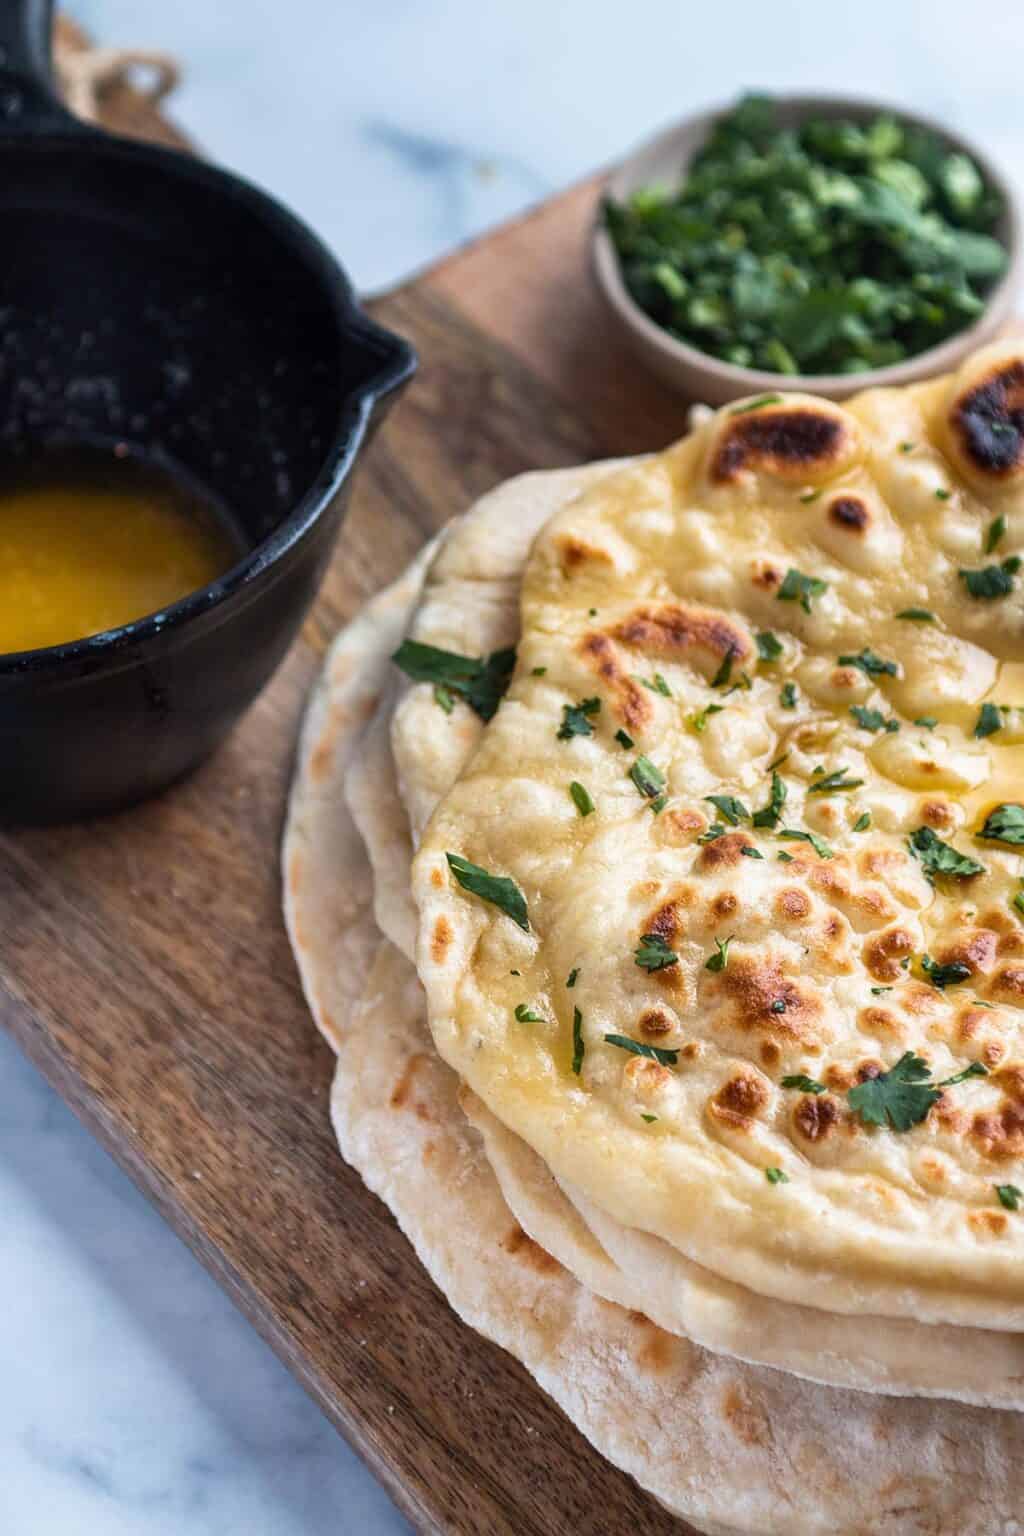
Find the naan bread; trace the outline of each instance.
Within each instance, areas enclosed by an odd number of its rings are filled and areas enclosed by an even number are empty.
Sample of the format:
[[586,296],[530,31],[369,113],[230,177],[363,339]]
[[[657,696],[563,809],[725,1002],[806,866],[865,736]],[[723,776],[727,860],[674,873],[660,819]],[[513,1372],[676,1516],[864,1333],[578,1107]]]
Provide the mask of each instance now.
[[[340,636],[329,656],[303,732],[284,845],[285,915],[313,1016],[339,1054],[331,1111],[343,1153],[394,1211],[427,1268],[463,1318],[518,1357],[599,1451],[710,1536],[828,1536],[840,1531],[915,1536],[1019,1536],[1024,1433],[1019,1415],[842,1392],[805,1384],[783,1373],[745,1367],[666,1334],[642,1316],[597,1299],[527,1239],[506,1205],[477,1135],[458,1106],[458,1079],[433,1053],[423,1017],[423,994],[412,967],[387,945],[380,950],[361,1003],[353,1007],[353,976],[344,956],[363,956],[371,925],[367,906],[347,908],[348,894],[361,880],[355,827],[345,807],[341,785],[361,741],[359,726],[383,685],[402,599],[392,588]],[[367,643],[379,625],[376,651]]]
[[[983,700],[1013,705],[1024,605],[1012,558],[1007,596],[973,597],[959,572],[999,564],[1024,542],[1024,465],[1018,397],[1024,362],[1005,350],[975,361],[957,378],[836,406],[801,395],[725,411],[668,453],[605,478],[552,520],[535,542],[524,582],[518,666],[506,699],[428,828],[412,876],[421,918],[419,957],[437,1049],[495,1115],[536,1150],[558,1179],[618,1221],[661,1238],[688,1258],[757,1293],[843,1312],[1024,1328],[1024,1218],[999,1204],[996,1185],[1024,1186],[1024,1058],[1019,1041],[1024,935],[1012,904],[1023,868],[1019,852],[974,836],[992,806],[1021,792],[1021,757],[1011,712],[997,738],[972,735]],[[863,1125],[845,1093],[910,1050],[924,1057],[939,1081],[977,1064],[988,1072],[949,1087],[924,1121],[904,1131]],[[458,885],[447,867],[448,852],[516,883],[528,904],[529,930]],[[982,875],[932,884],[905,840],[924,827],[984,864]],[[774,763],[788,793],[777,827],[751,827],[748,811],[766,809]],[[643,935],[655,933],[678,959],[651,973],[634,962]],[[969,980],[941,991],[919,970],[922,955],[965,969]],[[664,808],[629,777],[642,753],[664,780]],[[586,786],[597,811],[581,817],[568,792],[572,780]],[[761,662],[756,634],[772,631],[783,647],[779,658]],[[850,706],[898,723],[898,731],[865,728]],[[780,1085],[790,1073],[822,1082],[822,1094]],[[716,972],[705,964],[730,937],[729,963]],[[706,795],[736,797],[740,811],[712,809]],[[996,517],[1005,525],[994,556],[984,550]],[[908,609],[931,611],[935,624],[896,618]],[[515,1020],[520,1004],[544,1016],[541,1024]],[[646,1056],[605,1041],[607,1034],[635,1042]],[[575,1009],[582,1070],[573,1072]],[[566,715],[591,697],[600,713]],[[846,792],[817,793],[841,778]]]
[[[480,1132],[508,1205],[524,1230],[586,1286],[604,1298],[645,1313],[665,1329],[750,1362],[774,1365],[828,1384],[901,1394],[937,1395],[999,1407],[1024,1407],[1024,1337],[982,1330],[924,1326],[908,1320],[844,1318],[815,1308],[765,1300],[689,1261],[663,1241],[617,1223],[574,1190],[564,1193],[535,1152],[501,1125],[472,1093],[465,1096],[467,1113]],[[373,870],[378,924],[386,931],[415,932],[415,912],[408,886],[413,844],[389,747],[389,714],[396,696],[393,683],[384,687],[378,712],[361,739],[345,780],[345,800],[364,837]],[[447,589],[448,572],[470,566],[487,582],[486,553],[474,548],[478,516],[500,514],[503,488],[518,500],[519,482],[511,482],[466,514],[447,534],[443,555],[430,566],[408,632],[435,646],[456,631],[463,592]],[[484,727],[467,707],[456,721],[439,710],[429,685],[414,685],[436,718],[452,720],[447,741],[442,726],[407,741],[406,770],[415,800],[428,817],[438,797],[456,780]],[[492,625],[479,621],[479,602],[473,603],[472,651],[485,653],[518,640],[510,604],[491,604]],[[534,531],[525,519],[520,528],[519,578]],[[501,581],[515,581],[506,546],[502,545]],[[568,494],[573,482],[561,472],[557,477]],[[543,476],[531,476],[537,492],[544,491]]]

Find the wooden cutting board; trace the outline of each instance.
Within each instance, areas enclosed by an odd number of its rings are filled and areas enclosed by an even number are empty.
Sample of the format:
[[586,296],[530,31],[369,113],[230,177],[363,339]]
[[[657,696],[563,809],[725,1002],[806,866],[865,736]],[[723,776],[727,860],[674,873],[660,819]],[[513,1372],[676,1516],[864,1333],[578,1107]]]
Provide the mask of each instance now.
[[[332,1061],[305,1009],[281,918],[277,849],[302,704],[332,635],[367,597],[401,570],[428,535],[487,488],[517,471],[658,447],[681,431],[685,410],[624,356],[609,333],[586,272],[585,235],[598,192],[591,181],[476,243],[372,306],[377,317],[415,343],[422,367],[360,468],[349,517],[318,603],[282,668],[226,746],[195,778],[151,805],[91,824],[10,834],[0,839],[0,1021],[236,1300],[422,1532],[471,1536],[611,1536],[636,1530],[659,1536],[684,1529],[598,1456],[512,1359],[459,1324],[387,1212],[339,1158],[326,1116]],[[139,96],[121,87],[103,103],[105,119],[126,131],[176,140]]]

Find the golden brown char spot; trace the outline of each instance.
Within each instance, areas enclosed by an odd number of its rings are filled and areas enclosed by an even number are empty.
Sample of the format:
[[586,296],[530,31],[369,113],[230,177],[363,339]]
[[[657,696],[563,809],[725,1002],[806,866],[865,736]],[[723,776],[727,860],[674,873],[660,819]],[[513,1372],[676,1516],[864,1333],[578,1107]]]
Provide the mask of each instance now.
[[409,1057],[390,1097],[390,1106],[395,1109],[410,1107],[420,1120],[431,1122],[435,1117],[426,1104],[412,1098],[416,1076],[423,1067],[430,1068],[431,1056],[423,1051]]
[[983,1236],[1002,1236],[1007,1229],[1008,1219],[1002,1211],[984,1209],[970,1211],[967,1218],[969,1224],[976,1233]]
[[698,1041],[691,1041],[682,1046],[679,1053],[681,1058],[691,1062],[699,1059],[704,1053],[703,1043]]
[[829,1094],[802,1094],[794,1107],[792,1116],[794,1127],[798,1133],[811,1143],[818,1143],[831,1135],[840,1121],[841,1113],[838,1101]]
[[989,1040],[983,1044],[981,1051],[981,1059],[984,1065],[991,1070],[997,1066],[1005,1054],[1005,1046],[998,1040]]
[[949,1005],[944,993],[931,986],[915,981],[901,987],[898,1000],[904,1011],[916,1017],[927,1017],[946,1010]]
[[989,929],[974,929],[962,934],[952,943],[941,948],[938,953],[939,962],[946,964],[957,962],[967,966],[972,975],[989,973],[995,965],[997,948],[997,935]]
[[802,984],[786,975],[777,959],[770,955],[740,955],[731,960],[726,970],[715,977],[712,988],[724,993],[729,1005],[726,1023],[746,1032],[755,1031],[777,1039],[803,1042],[814,1034],[823,1012],[820,996],[806,983]]
[[630,1321],[641,1334],[635,1358],[638,1365],[656,1375],[664,1373],[672,1368],[677,1348],[674,1338],[655,1324],[639,1311],[631,1311],[628,1315]]
[[446,916],[442,914],[437,918],[431,941],[431,956],[436,965],[443,964],[454,937],[452,927]]
[[742,414],[728,419],[719,439],[710,469],[711,481],[722,484],[737,480],[744,470],[761,470],[789,480],[805,478],[808,470],[825,471],[837,463],[849,447],[850,430],[840,416],[808,404],[803,406],[786,406]]
[[502,1241],[501,1246],[506,1253],[516,1256],[530,1268],[541,1274],[552,1274],[561,1271],[562,1267],[557,1260],[526,1234],[517,1223]]
[[996,1162],[1016,1160],[1024,1156],[1024,1104],[1019,1099],[1004,1097],[996,1109],[977,1112],[971,1121],[970,1136],[978,1150],[989,1159]]
[[705,831],[708,825],[707,819],[701,813],[685,808],[670,808],[657,818],[657,827],[659,832],[668,834],[668,841],[678,846],[685,846],[690,844]]
[[870,1032],[887,1035],[902,1034],[902,1029],[895,1017],[889,1009],[876,1005],[869,1005],[860,1010],[858,1017],[859,1022],[866,1032]]
[[782,921],[799,922],[805,919],[810,915],[812,908],[811,899],[805,891],[798,887],[786,887],[779,891],[774,898],[774,908],[776,916]]
[[851,906],[859,912],[877,922],[890,922],[896,915],[896,909],[884,891],[876,886],[865,886],[854,890],[849,898]]
[[621,663],[617,649],[606,635],[594,632],[584,636],[579,647],[582,660],[603,682],[612,696],[612,708],[630,731],[639,731],[648,725],[653,715],[649,692],[636,682]]
[[738,911],[740,903],[736,895],[730,891],[724,891],[715,896],[710,905],[710,913],[714,919],[724,920],[732,916]]
[[865,850],[858,855],[857,864],[859,871],[868,878],[882,878],[903,869],[907,861],[907,856],[897,849],[873,847]]
[[770,1089],[763,1079],[745,1071],[739,1071],[718,1090],[709,1101],[709,1112],[719,1121],[739,1130],[748,1130],[751,1122],[762,1113],[770,1098]]
[[843,496],[833,500],[829,506],[828,514],[830,521],[843,530],[860,534],[868,527],[871,520],[870,513],[866,505],[860,498],[852,496]]
[[662,1088],[672,1081],[672,1073],[670,1069],[656,1062],[646,1058],[630,1056],[623,1070],[624,1080],[642,1100],[651,1101]]
[[576,535],[568,532],[557,541],[563,569],[567,575],[573,573],[581,566],[587,563],[598,562],[609,566],[613,563],[610,555],[605,549],[588,544]]
[[770,1068],[775,1067],[779,1064],[782,1054],[780,1046],[774,1040],[765,1040],[760,1043],[759,1054],[764,1065]]
[[685,909],[692,904],[692,887],[681,886],[646,919],[642,929],[643,934],[654,934],[660,938],[670,947],[685,931]]
[[638,1023],[640,1032],[647,1037],[656,1038],[670,1033],[674,1026],[672,1019],[659,1008],[648,1008],[640,1016]]
[[923,821],[927,826],[938,832],[949,832],[955,830],[956,824],[955,812],[949,802],[942,800],[925,800],[920,807],[920,814]]
[[754,656],[750,637],[726,615],[718,610],[684,606],[679,603],[668,603],[658,606],[641,606],[609,632],[617,640],[649,657],[667,660],[688,660],[694,652],[716,667],[730,654],[737,665],[745,665]]
[[756,560],[751,563],[751,580],[753,585],[764,590],[771,591],[781,585],[785,573],[776,566],[769,562],[761,560]]
[[723,1416],[739,1440],[744,1444],[752,1447],[767,1444],[771,1438],[770,1424],[763,1409],[752,1401],[745,1391],[737,1384],[730,1384],[722,1397]]
[[976,384],[954,401],[949,418],[950,427],[965,458],[977,469],[993,477],[1009,478],[1024,469],[1024,361],[1015,358],[1011,363],[1000,363],[987,378]]
[[1010,1099],[1024,1105],[1024,1064],[1014,1062],[1006,1065],[996,1076],[994,1081]]
[[630,898],[637,901],[648,900],[657,895],[660,889],[660,881],[648,879],[636,883],[630,890]]
[[848,872],[839,860],[825,861],[821,860],[808,866],[808,879],[814,889],[834,899],[847,899],[851,894]]
[[935,1158],[926,1155],[921,1157],[919,1164],[920,1170],[931,1183],[940,1184],[945,1182],[947,1175],[946,1167]]
[[997,953],[1000,958],[1020,958],[1024,953],[1024,932],[1018,929],[1013,932],[1002,936],[998,941],[997,948]]
[[701,873],[722,870],[738,866],[744,855],[742,849],[755,846],[752,840],[742,830],[725,834],[702,846],[701,851],[696,860],[695,868]]
[[444,876],[440,868],[436,866],[431,869],[430,879],[431,885],[436,889],[442,889],[445,884]]
[[905,969],[900,963],[913,953],[915,945],[914,935],[904,928],[895,925],[868,939],[863,946],[862,957],[867,970],[878,981],[888,983],[894,982],[901,977]]
[[1017,965],[1003,965],[995,974],[987,987],[987,996],[1018,1006],[1024,1005],[1024,967]]
[[831,686],[837,691],[851,691],[859,687],[860,675],[856,670],[848,667],[835,667],[830,676]]

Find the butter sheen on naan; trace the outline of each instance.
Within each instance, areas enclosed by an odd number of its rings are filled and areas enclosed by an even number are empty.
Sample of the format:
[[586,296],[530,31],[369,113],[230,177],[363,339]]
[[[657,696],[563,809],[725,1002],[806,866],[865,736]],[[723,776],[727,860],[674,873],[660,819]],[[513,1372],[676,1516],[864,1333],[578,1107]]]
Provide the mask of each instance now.
[[[1021,586],[995,603],[971,598],[957,572],[1008,558],[1024,541],[1017,402],[1021,361],[1005,350],[976,359],[956,381],[861,397],[843,410],[803,396],[717,417],[670,452],[605,479],[544,528],[525,574],[519,664],[508,695],[464,774],[429,824],[413,878],[422,920],[419,959],[438,1049],[492,1111],[596,1207],[756,1292],[829,1308],[1014,1328],[1024,1325],[1024,1221],[998,1205],[995,1184],[1024,1183],[1024,1062],[1019,1044],[1024,942],[1012,906],[1022,858],[970,835],[993,803],[1020,793],[1021,761],[1013,730],[978,741],[970,733],[985,695],[1010,705],[1022,629]],[[844,1097],[861,1074],[890,1066],[906,1049],[920,1052],[940,1079],[979,1061],[989,1073],[947,1090],[926,1121],[906,1132],[863,1127]],[[784,825],[825,839],[834,857],[743,822],[712,841],[699,841],[717,814],[705,795],[735,795],[752,811],[768,802],[769,763],[786,752]],[[450,851],[516,880],[528,900],[531,933],[454,885],[444,855]],[[984,862],[987,873],[950,891],[930,886],[905,837],[922,825]],[[641,751],[665,774],[668,803],[657,816],[627,774]],[[680,962],[649,975],[632,958],[641,935],[654,930],[670,943]],[[921,954],[970,966],[970,982],[938,991],[916,969]],[[777,595],[789,568],[829,583],[808,612]],[[600,697],[593,734],[558,740],[564,706]],[[865,781],[850,793],[809,795],[815,768]],[[837,661],[866,648],[900,665],[895,679]],[[849,715],[856,704],[900,720],[900,732],[867,732]],[[605,1043],[609,1033],[678,1054],[665,1065]],[[727,695],[709,686],[728,655],[752,685]],[[758,662],[755,633],[772,629],[785,648],[778,662]],[[792,1072],[822,1079],[830,1091],[814,1096],[779,1085]],[[573,779],[586,785],[597,811],[581,818],[568,794]],[[1008,525],[995,555],[982,547],[996,514]],[[580,1076],[572,1074],[574,1008],[585,1048]],[[715,974],[704,962],[730,936],[729,965]],[[910,607],[933,611],[935,626],[895,619]],[[690,722],[712,702],[725,706],[698,733]],[[544,1015],[542,1025],[515,1021],[518,1003]],[[781,701],[783,682],[796,684],[796,708]],[[782,1168],[790,1182],[770,1185],[765,1169]],[[925,713],[940,721],[932,732],[911,723]]]

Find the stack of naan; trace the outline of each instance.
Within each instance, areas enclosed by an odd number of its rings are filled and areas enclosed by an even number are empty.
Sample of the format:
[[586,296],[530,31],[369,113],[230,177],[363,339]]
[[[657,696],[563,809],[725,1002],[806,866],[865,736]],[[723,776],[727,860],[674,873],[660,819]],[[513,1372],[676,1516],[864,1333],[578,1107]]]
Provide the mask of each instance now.
[[956,376],[900,391],[870,391],[840,407],[810,396],[773,394],[724,408],[660,455],[516,478],[458,518],[336,640],[307,716],[284,853],[287,917],[312,1012],[339,1056],[331,1109],[343,1155],[387,1202],[458,1314],[518,1357],[592,1443],[702,1532],[1008,1535],[1024,1530],[1024,569],[1024,351],[1006,345],[977,354]]

